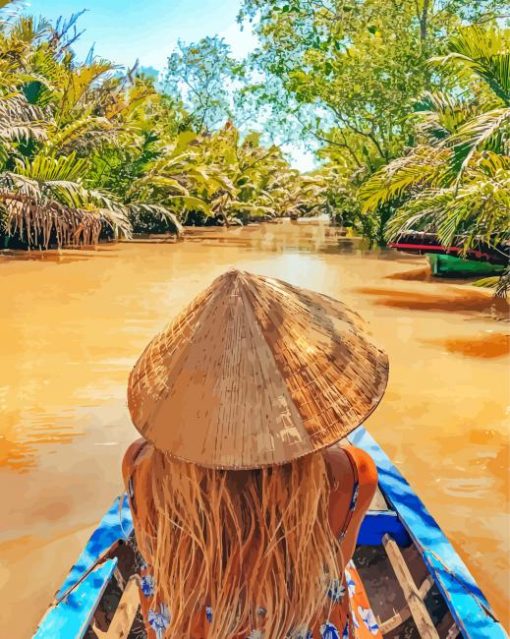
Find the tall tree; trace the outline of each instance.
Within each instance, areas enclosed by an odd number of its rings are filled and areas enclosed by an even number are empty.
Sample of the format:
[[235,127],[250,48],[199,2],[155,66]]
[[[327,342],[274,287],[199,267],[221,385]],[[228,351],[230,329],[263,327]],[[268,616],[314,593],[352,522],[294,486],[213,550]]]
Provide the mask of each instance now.
[[230,46],[219,36],[208,36],[196,43],[186,44],[180,40],[177,48],[169,57],[164,82],[164,89],[167,94],[182,101],[191,118],[190,124],[199,131],[204,129],[213,130],[233,118],[234,110],[233,96],[235,87],[243,73],[242,65],[232,57]]
[[[510,30],[493,27],[463,27],[449,42],[447,55],[431,60],[435,68],[456,84],[452,93],[429,93],[418,103],[415,117],[417,145],[405,154],[380,169],[361,188],[360,194],[366,213],[372,212],[382,205],[395,205],[395,213],[388,223],[387,233],[392,239],[407,230],[424,230],[436,233],[444,246],[459,245],[466,251],[481,240],[498,251],[501,243],[510,241]],[[492,280],[502,294],[510,288],[509,273],[500,281]]]
[[497,13],[505,4],[499,0],[489,0],[485,2],[434,0],[244,0],[240,19],[251,21],[261,44],[251,59],[254,66],[268,74],[268,80],[259,89],[272,103],[277,112],[289,111],[289,104],[293,106],[294,121],[326,145],[343,150],[353,167],[366,167],[369,172],[399,154],[412,139],[413,131],[407,119],[416,96],[433,87],[436,80],[426,63],[430,56],[441,54],[444,50],[445,36],[458,26],[462,20],[472,20]]

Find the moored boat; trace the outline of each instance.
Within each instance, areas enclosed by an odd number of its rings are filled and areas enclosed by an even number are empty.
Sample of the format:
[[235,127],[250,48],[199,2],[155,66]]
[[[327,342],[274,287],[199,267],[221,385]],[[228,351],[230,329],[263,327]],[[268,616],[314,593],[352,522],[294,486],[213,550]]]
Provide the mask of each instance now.
[[[392,639],[399,637],[424,637],[428,639],[501,639],[507,635],[474,579],[438,525],[409,485],[380,447],[364,428],[360,427],[348,437],[351,443],[367,451],[376,463],[379,475],[379,489],[361,527],[354,561],[369,597],[374,614],[383,636]],[[133,524],[126,496],[121,494],[100,522],[79,558],[69,573],[35,632],[34,639],[98,639],[143,638],[145,632],[139,609],[138,570],[139,560],[133,532]]]
[[436,233],[418,232],[410,231],[399,236],[398,240],[388,244],[389,247],[402,252],[426,255],[433,275],[443,277],[479,277],[497,275],[503,272],[510,262],[510,242],[501,242],[496,245],[490,245],[482,239],[476,241],[471,246],[465,247],[463,238],[459,237],[455,238],[451,246],[443,246]]
[[443,277],[480,277],[501,274],[504,270],[505,266],[488,262],[460,258],[454,255],[431,253],[425,253],[431,268],[432,275]]

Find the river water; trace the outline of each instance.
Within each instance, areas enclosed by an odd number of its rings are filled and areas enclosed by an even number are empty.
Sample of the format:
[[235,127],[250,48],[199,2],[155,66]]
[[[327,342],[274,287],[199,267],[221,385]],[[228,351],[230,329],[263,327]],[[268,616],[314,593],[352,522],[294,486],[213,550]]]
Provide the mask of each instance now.
[[127,411],[126,388],[127,375],[147,341],[197,293],[217,275],[232,266],[280,278],[339,297],[366,317],[375,338],[387,351],[390,359],[390,382],[383,402],[366,425],[419,493],[474,574],[508,628],[510,505],[508,469],[510,382],[509,331],[505,305],[494,305],[489,293],[458,283],[432,280],[427,276],[425,258],[360,250],[358,242],[342,239],[327,224],[282,223],[232,229],[197,230],[190,239],[179,243],[124,243],[87,250],[0,257],[0,355],[0,493],[3,499],[0,526],[0,637],[27,638],[101,515],[121,489],[120,463],[124,449],[136,435]]

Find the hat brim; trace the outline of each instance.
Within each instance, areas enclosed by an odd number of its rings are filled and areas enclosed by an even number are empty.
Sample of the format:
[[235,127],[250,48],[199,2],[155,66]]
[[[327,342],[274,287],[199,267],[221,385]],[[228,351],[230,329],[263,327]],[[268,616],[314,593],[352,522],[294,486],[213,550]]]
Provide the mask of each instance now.
[[208,467],[230,469],[248,469],[283,464],[328,447],[345,437],[367,419],[379,404],[386,388],[389,370],[388,357],[370,339],[359,316],[338,300],[270,278],[234,271],[220,277],[173,322],[149,344],[132,371],[129,382],[128,402],[135,427],[157,448],[180,460]]

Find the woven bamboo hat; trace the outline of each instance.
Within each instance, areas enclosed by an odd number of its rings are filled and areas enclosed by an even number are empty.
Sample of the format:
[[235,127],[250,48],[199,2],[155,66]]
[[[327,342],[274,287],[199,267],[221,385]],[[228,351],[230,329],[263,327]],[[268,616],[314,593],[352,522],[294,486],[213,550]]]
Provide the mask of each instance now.
[[210,467],[229,468],[254,468],[285,463],[333,444],[357,427],[376,407],[384,392],[388,375],[387,355],[374,345],[363,331],[361,318],[342,303],[326,296],[292,286],[282,281],[238,271],[229,271],[218,278],[182,312],[172,324],[151,341],[137,362],[129,378],[128,402],[133,422],[142,435],[160,449],[179,459]]

